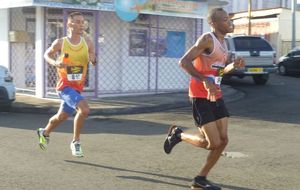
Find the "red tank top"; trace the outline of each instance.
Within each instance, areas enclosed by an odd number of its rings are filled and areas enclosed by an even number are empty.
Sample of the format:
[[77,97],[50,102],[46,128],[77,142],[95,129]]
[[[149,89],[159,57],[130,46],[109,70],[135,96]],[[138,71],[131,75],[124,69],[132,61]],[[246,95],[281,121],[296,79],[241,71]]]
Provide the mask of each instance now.
[[[213,41],[213,45],[214,47],[212,52],[208,55],[203,53],[203,54],[196,58],[194,62],[194,66],[198,72],[199,72],[215,83],[216,86],[219,90],[227,57],[228,52],[226,44],[223,41],[222,45],[219,40],[216,38],[214,34],[210,32],[211,33],[206,33],[212,36]],[[189,96],[195,98],[207,98],[208,93],[204,86],[203,81],[200,81],[193,77],[190,79],[189,90]],[[216,98],[218,99],[222,97],[222,95],[221,91],[218,91]]]

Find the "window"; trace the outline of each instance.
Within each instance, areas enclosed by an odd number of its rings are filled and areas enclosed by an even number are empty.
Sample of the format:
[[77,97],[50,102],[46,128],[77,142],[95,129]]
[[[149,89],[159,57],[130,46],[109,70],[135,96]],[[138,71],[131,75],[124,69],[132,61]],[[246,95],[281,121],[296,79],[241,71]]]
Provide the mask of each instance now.
[[234,39],[235,50],[237,51],[273,51],[273,49],[269,43],[263,39],[258,37],[237,37],[235,38]]
[[148,51],[147,50],[147,43],[148,33],[146,29],[130,29],[129,40],[129,55],[132,56],[147,56]]
[[296,51],[295,50],[294,55],[298,57],[300,55],[300,51]]

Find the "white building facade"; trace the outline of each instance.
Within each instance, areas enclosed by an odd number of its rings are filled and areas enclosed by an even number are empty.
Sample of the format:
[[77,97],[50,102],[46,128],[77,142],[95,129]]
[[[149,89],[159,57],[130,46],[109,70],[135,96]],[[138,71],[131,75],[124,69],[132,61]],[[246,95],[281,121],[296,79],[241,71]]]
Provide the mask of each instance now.
[[[60,38],[66,34],[66,17],[71,11],[80,10],[84,15],[87,21],[86,33],[94,40],[95,44],[98,63],[96,67],[90,66],[84,92],[86,96],[97,97],[120,94],[155,93],[187,90],[189,78],[178,66],[179,59],[187,49],[194,43],[196,39],[203,31],[209,29],[205,23],[206,14],[209,8],[226,4],[226,1],[204,1],[162,0],[157,4],[145,7],[138,18],[131,22],[124,22],[115,15],[113,0],[99,0],[95,3],[90,4],[71,0],[64,1],[60,0],[21,0],[11,1],[4,1],[0,6],[0,15],[1,29],[0,33],[1,65],[7,66],[13,75],[18,92],[31,93],[38,97],[56,96],[55,87],[57,79],[56,69],[45,62],[43,58],[44,52],[56,38]],[[171,13],[163,10],[168,3],[176,10]],[[148,0],[147,3],[158,2],[153,0]]]
[[[292,0],[270,0],[266,1],[260,0],[251,0],[252,4],[252,10],[266,9],[279,8],[288,8],[290,9],[292,4]],[[228,12],[233,13],[243,12],[248,10],[248,6],[249,0],[230,0],[232,1],[228,1],[228,5],[225,6],[225,8]],[[298,0],[297,0],[299,3],[300,5],[300,1]]]

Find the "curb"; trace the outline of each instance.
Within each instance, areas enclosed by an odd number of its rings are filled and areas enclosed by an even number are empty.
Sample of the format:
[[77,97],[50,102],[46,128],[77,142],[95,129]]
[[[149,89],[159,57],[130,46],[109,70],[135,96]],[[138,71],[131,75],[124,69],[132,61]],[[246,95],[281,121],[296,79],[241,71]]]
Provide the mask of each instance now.
[[162,104],[154,106],[137,107],[125,108],[121,108],[103,109],[91,109],[89,116],[90,115],[119,115],[132,114],[147,113],[156,112],[173,109],[185,107],[189,106],[189,102],[188,101],[186,102],[174,102],[174,104]]
[[[144,104],[144,102],[140,100],[136,102],[136,106],[110,107],[106,107],[100,105],[102,104],[109,104],[109,102],[114,103],[114,99],[109,99],[105,100],[105,99],[101,102],[91,101],[90,108],[90,116],[103,115],[118,115],[133,114],[146,113],[157,112],[161,111],[186,107],[190,106],[190,102],[188,98],[186,93],[178,93],[172,97],[174,99],[167,102],[163,100],[170,95],[159,94],[159,96],[155,96],[152,100],[156,100],[154,104],[150,105]],[[45,104],[39,103],[39,101],[32,103],[26,103],[21,101],[13,103],[13,106],[10,111],[16,113],[21,113],[44,114],[56,114],[60,104],[57,99],[53,100],[50,99],[50,103]],[[222,88],[223,95],[225,103],[236,101],[243,98],[245,95],[244,93],[233,88],[225,84]],[[115,102],[120,101],[117,96]],[[157,102],[157,99],[162,100]],[[98,105],[94,108],[93,105]],[[151,102],[151,99],[148,100]]]
[[[153,106],[132,107],[128,108],[114,108],[96,109],[90,108],[90,116],[103,115],[114,115],[133,114],[144,113],[148,113],[166,110],[174,109],[189,106],[189,102],[187,101],[183,101],[177,102],[165,104],[161,104]],[[34,105],[30,106],[25,106],[14,104],[10,111],[11,112],[18,113],[22,113],[43,114],[56,114],[59,107],[39,107]]]

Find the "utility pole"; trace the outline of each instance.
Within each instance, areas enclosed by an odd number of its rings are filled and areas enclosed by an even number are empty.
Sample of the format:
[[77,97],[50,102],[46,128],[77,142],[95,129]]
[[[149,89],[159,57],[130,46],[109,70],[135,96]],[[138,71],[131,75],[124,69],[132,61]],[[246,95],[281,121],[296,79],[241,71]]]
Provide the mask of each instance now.
[[248,35],[251,35],[251,21],[252,7],[252,0],[248,0]]
[[292,0],[291,2],[292,2],[291,8],[292,12],[292,34],[291,47],[292,49],[296,47],[296,10],[297,4],[296,0]]

